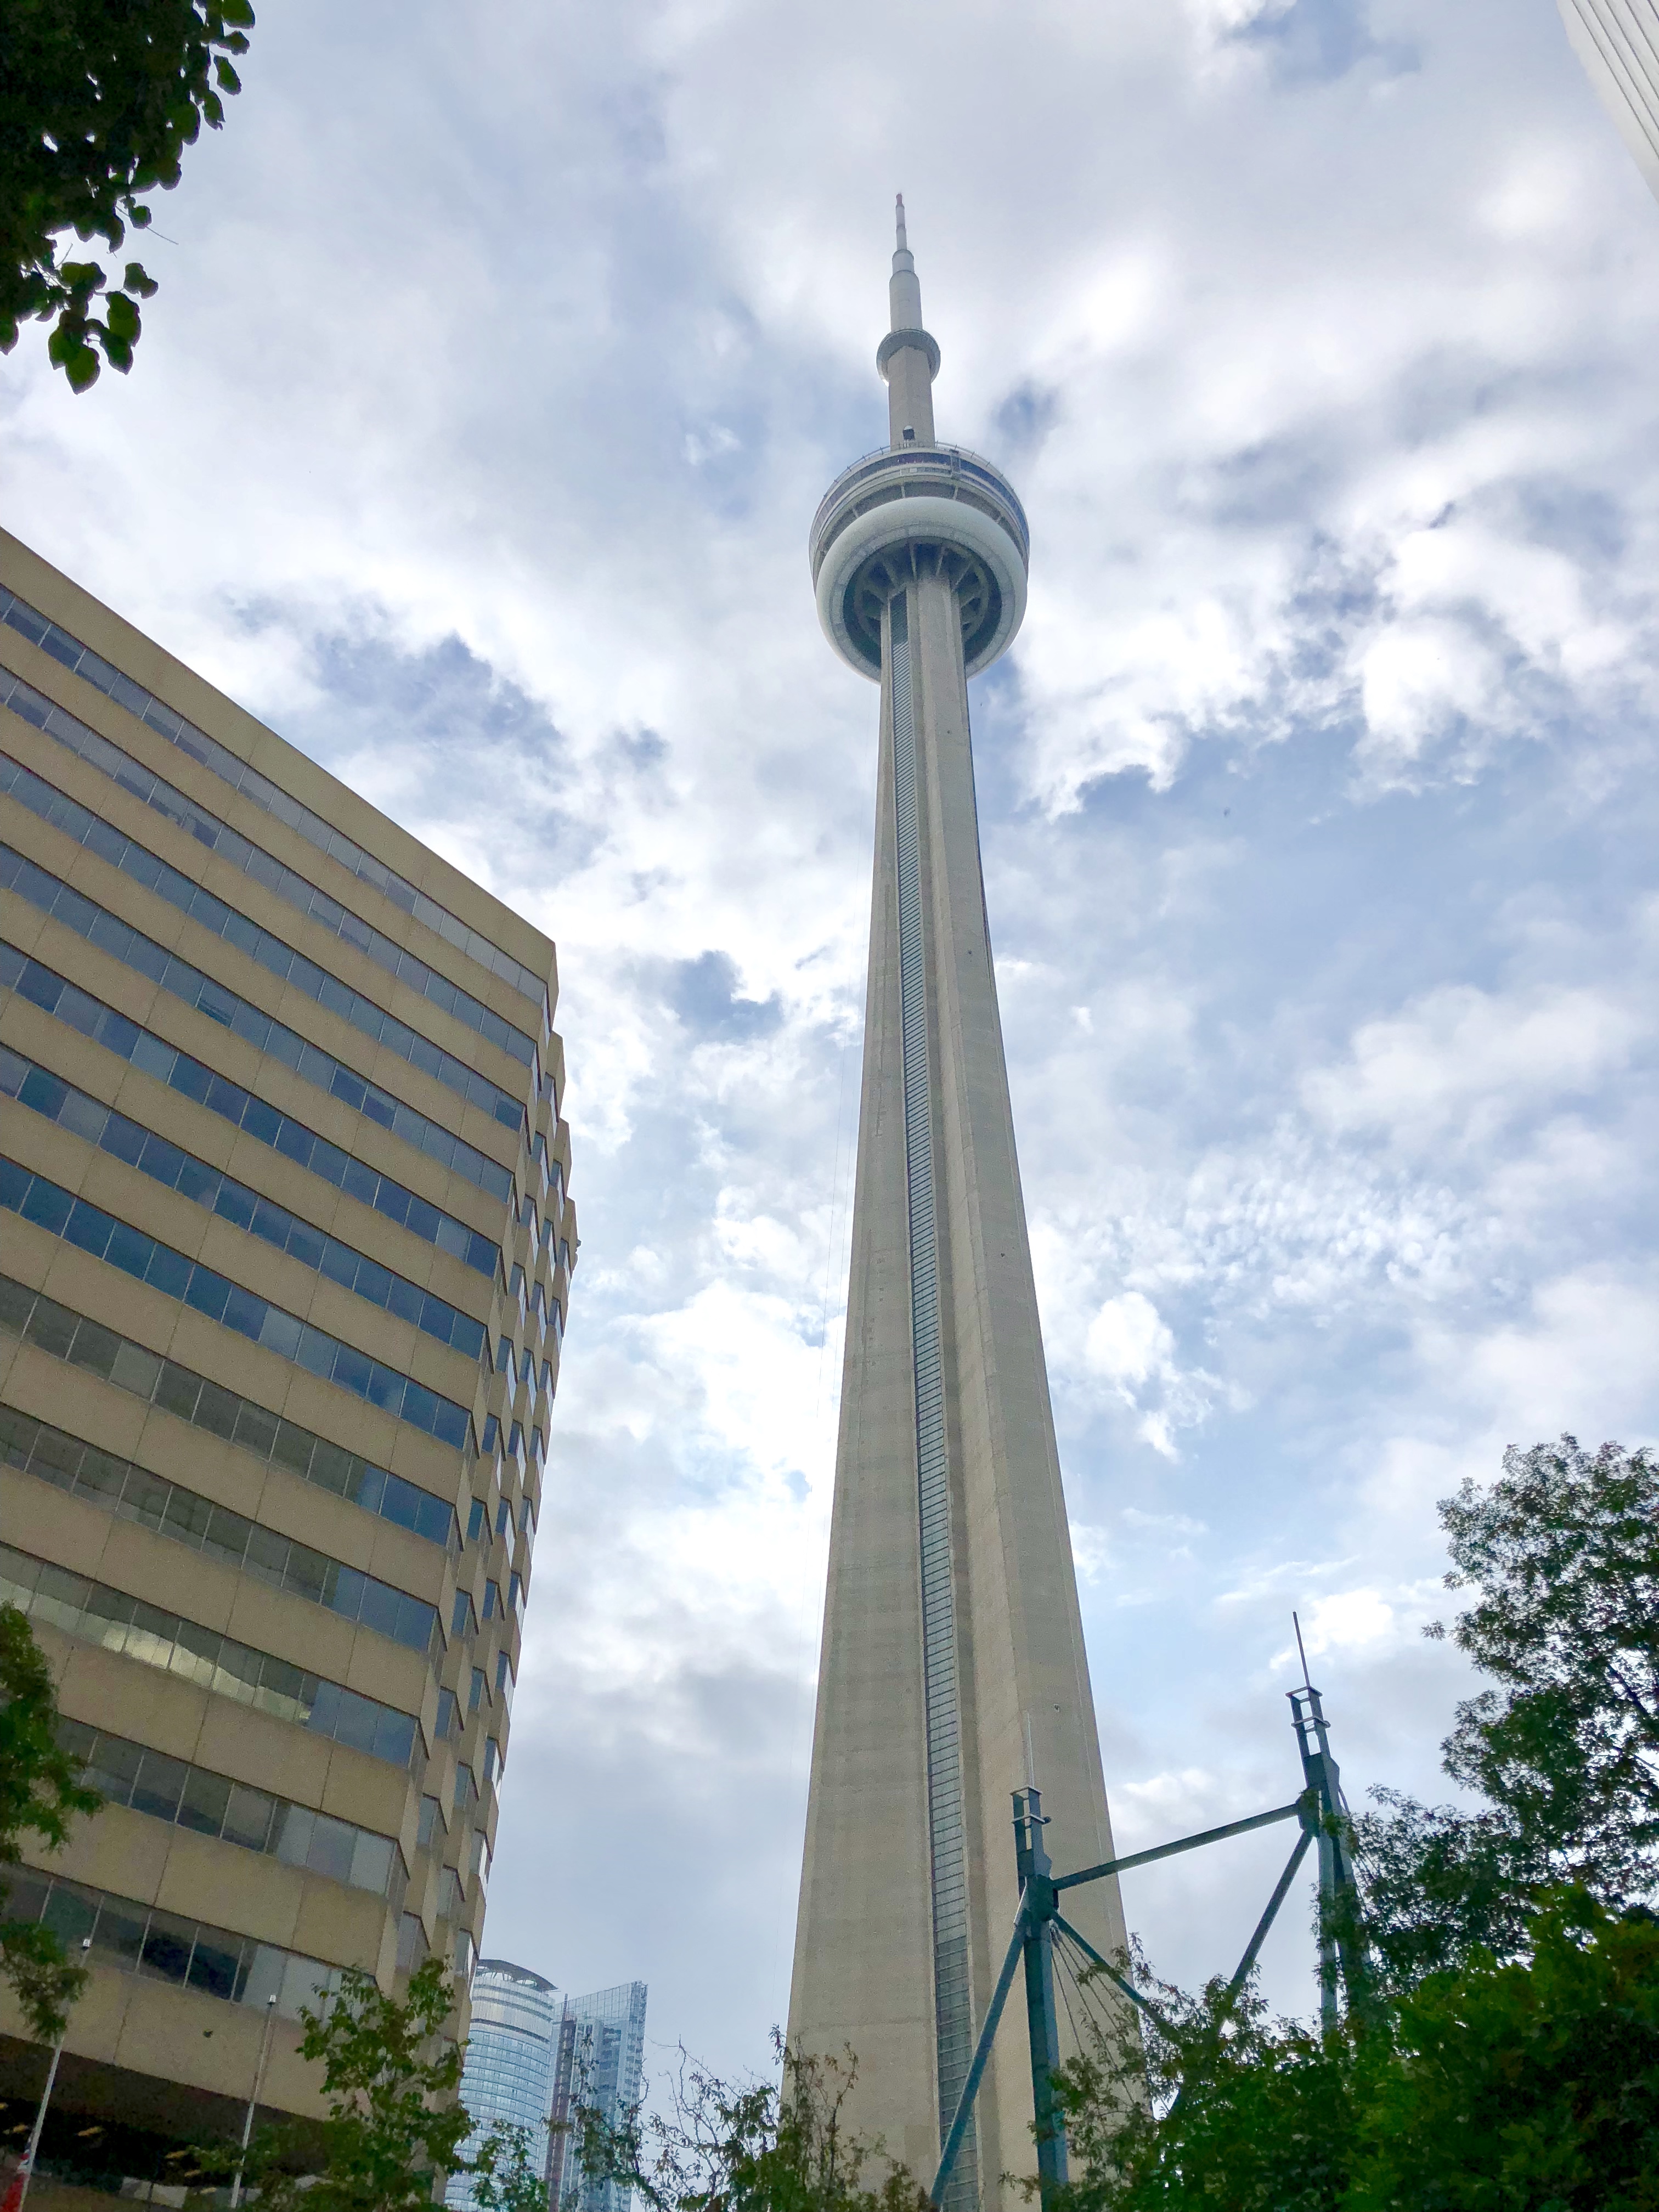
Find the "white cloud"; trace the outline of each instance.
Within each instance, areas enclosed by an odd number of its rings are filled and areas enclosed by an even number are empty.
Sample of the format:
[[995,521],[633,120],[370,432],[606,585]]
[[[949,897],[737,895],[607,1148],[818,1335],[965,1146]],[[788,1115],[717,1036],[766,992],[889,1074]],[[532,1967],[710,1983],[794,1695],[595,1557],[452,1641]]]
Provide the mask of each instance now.
[[[1373,1589],[1359,1589],[1319,1596],[1300,1615],[1304,1647],[1310,1661],[1333,1651],[1365,1650],[1395,1641],[1400,1632],[1395,1607]],[[1297,1656],[1293,1641],[1275,1655],[1274,1666],[1284,1667]]]
[[1394,1018],[1367,1022],[1356,1031],[1346,1064],[1310,1072],[1301,1084],[1303,1098],[1313,1114],[1334,1130],[1374,1129],[1407,1146],[1486,1144],[1506,1123],[1565,1100],[1584,1098],[1625,1065],[1651,1022],[1605,989],[1549,987],[1505,995],[1455,984],[1437,988]]
[[1152,1303],[1139,1291],[1133,1291],[1105,1303],[1089,1328],[1085,1346],[1086,1356],[1096,1370],[1114,1382],[1135,1387],[1156,1375],[1161,1378],[1173,1370],[1174,1339]]

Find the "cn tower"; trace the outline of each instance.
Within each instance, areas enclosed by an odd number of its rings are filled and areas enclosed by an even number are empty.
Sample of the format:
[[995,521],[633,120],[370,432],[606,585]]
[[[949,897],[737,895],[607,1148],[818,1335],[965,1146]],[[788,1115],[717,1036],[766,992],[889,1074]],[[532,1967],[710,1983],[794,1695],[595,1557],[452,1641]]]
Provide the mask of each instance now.
[[[1008,649],[1025,612],[1030,532],[1021,503],[1000,469],[936,437],[932,394],[940,350],[926,329],[901,198],[890,289],[890,326],[876,359],[889,391],[890,444],[837,477],[813,519],[809,550],[821,626],[842,660],[881,687],[872,908],[849,1296],[829,1572],[789,2025],[792,2048],[859,2061],[851,2122],[928,2181],[958,2098],[1017,1909],[1010,1792],[1039,1781],[1057,1869],[1098,1864],[1113,1851],[1020,1183],[984,896],[971,756],[968,683]],[[1024,2022],[1009,2018],[947,2193],[951,2212],[1001,2202],[1004,2174],[1036,2171]],[[1088,1939],[1110,1956],[1125,1941],[1115,1882],[1075,1893]]]

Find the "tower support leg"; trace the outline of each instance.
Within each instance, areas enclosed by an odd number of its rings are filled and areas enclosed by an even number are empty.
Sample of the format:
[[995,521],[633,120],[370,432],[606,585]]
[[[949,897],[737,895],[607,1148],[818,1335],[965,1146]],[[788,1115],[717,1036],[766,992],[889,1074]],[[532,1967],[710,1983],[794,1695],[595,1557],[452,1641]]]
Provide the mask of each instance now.
[[1040,2201],[1046,2212],[1057,2190],[1067,2181],[1067,2158],[1064,2130],[1056,2110],[1052,2076],[1060,2058],[1053,1963],[1054,1926],[1058,1909],[1050,1861],[1043,1845],[1040,1793],[1034,1785],[1013,1794],[1017,1857],[1023,1895],[1023,1952]]

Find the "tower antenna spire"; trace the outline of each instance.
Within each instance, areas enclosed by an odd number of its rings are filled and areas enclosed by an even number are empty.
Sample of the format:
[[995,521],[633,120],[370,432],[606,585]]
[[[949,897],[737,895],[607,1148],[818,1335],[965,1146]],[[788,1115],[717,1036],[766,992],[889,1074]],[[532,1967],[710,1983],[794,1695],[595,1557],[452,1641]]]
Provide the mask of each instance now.
[[896,244],[890,281],[890,330],[878,354],[878,369],[889,384],[890,444],[896,448],[909,444],[931,448],[934,441],[931,385],[940,364],[937,342],[923,329],[920,286],[908,243],[902,193],[896,195]]

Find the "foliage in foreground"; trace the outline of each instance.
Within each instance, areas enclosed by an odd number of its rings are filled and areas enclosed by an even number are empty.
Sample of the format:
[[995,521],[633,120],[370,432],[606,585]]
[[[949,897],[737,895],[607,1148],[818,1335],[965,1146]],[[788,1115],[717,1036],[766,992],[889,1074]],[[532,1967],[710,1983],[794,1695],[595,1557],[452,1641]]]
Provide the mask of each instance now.
[[68,1960],[57,1935],[41,1924],[6,1917],[3,1869],[20,1862],[22,1838],[33,1834],[50,1850],[66,1843],[73,1815],[94,1814],[103,1800],[80,1782],[80,1764],[60,1748],[56,1739],[57,1705],[51,1672],[21,1609],[0,1603],[0,1973],[10,1983],[40,2042],[52,2044],[64,2030],[69,2009],[86,1983],[86,1968]]
[[[428,2212],[438,2176],[464,2172],[478,2176],[478,2198],[488,2212],[545,2212],[545,2189],[528,2164],[523,2130],[500,2127],[487,2134],[476,2159],[461,2151],[473,2124],[458,2096],[463,2063],[460,2046],[441,2039],[455,2002],[443,1959],[434,1954],[411,1976],[404,2000],[387,1996],[364,1971],[347,1969],[339,1992],[319,2010],[303,2009],[301,2057],[321,2066],[328,2118],[320,2124],[294,2123],[255,2132],[244,2167],[244,2189],[256,2193],[262,2212]],[[193,2155],[204,2176],[228,2179],[241,2162],[236,2145],[199,2146]]]
[[1224,2012],[1220,1982],[1194,2000],[1161,1990],[1163,2027],[1104,2039],[1064,2070],[1058,2087],[1076,2174],[1055,2212],[1176,2212],[1185,2206],[1225,2207],[1228,2212],[1395,2212],[1395,2208],[1547,2208],[1554,2212],[1652,2212],[1659,2204],[1659,1924],[1644,1916],[1620,1920],[1580,1893],[1561,1892],[1543,1903],[1527,1926],[1528,1957],[1504,1963],[1480,1955],[1394,1996],[1368,2019],[1325,2035],[1301,2022],[1270,2020],[1252,1993]]
[[1502,1959],[1524,1955],[1532,1901],[1549,1887],[1577,1886],[1613,1911],[1653,1897],[1659,1850],[1659,1462],[1646,1450],[1627,1455],[1613,1443],[1589,1454],[1571,1437],[1505,1454],[1504,1476],[1486,1492],[1467,1483],[1439,1508],[1454,1566],[1446,1586],[1475,1595],[1449,1632],[1437,1623],[1427,1632],[1452,1640],[1490,1683],[1461,1705],[1442,1753],[1447,1775],[1485,1801],[1478,1808],[1427,1807],[1393,1792],[1375,1793],[1385,1811],[1361,1816],[1357,1838],[1366,1882],[1370,1936],[1379,1973],[1401,1986],[1485,1951]]
[[727,2084],[683,2056],[666,2112],[628,2113],[616,2124],[592,2107],[580,2107],[572,2127],[574,2146],[585,2177],[611,2179],[635,2190],[652,2212],[927,2212],[927,2195],[906,2167],[887,2159],[881,2142],[850,2132],[845,2112],[857,2077],[854,2059],[825,2060],[791,2052],[775,2032],[779,2081]]
[[1659,1876],[1659,1468],[1647,1453],[1587,1452],[1566,1438],[1506,1455],[1503,1477],[1486,1492],[1469,1485],[1440,1506],[1454,1565],[1447,1586],[1474,1594],[1449,1632],[1489,1683],[1460,1707],[1443,1753],[1446,1772],[1482,1802],[1429,1808],[1389,1792],[1357,1825],[1370,1977],[1365,2004],[1332,2033],[1267,2016],[1253,1989],[1230,2003],[1219,1981],[1193,1999],[1138,1977],[1158,2011],[1151,2027],[1105,2030],[1058,2080],[1075,2174],[1056,2212],[1166,2212],[1189,2205],[1243,2212],[1659,2212],[1659,1920],[1648,1905]]
[[48,355],[77,392],[89,387],[100,374],[100,353],[118,371],[128,371],[141,331],[141,303],[158,289],[140,264],[130,261],[114,284],[101,262],[59,258],[59,246],[70,230],[84,244],[97,236],[114,253],[131,228],[147,228],[153,211],[141,195],[178,185],[183,149],[198,138],[202,123],[222,127],[224,95],[241,88],[231,57],[246,53],[254,15],[245,0],[8,0],[0,14],[0,353],[12,349],[24,319],[53,320]]

